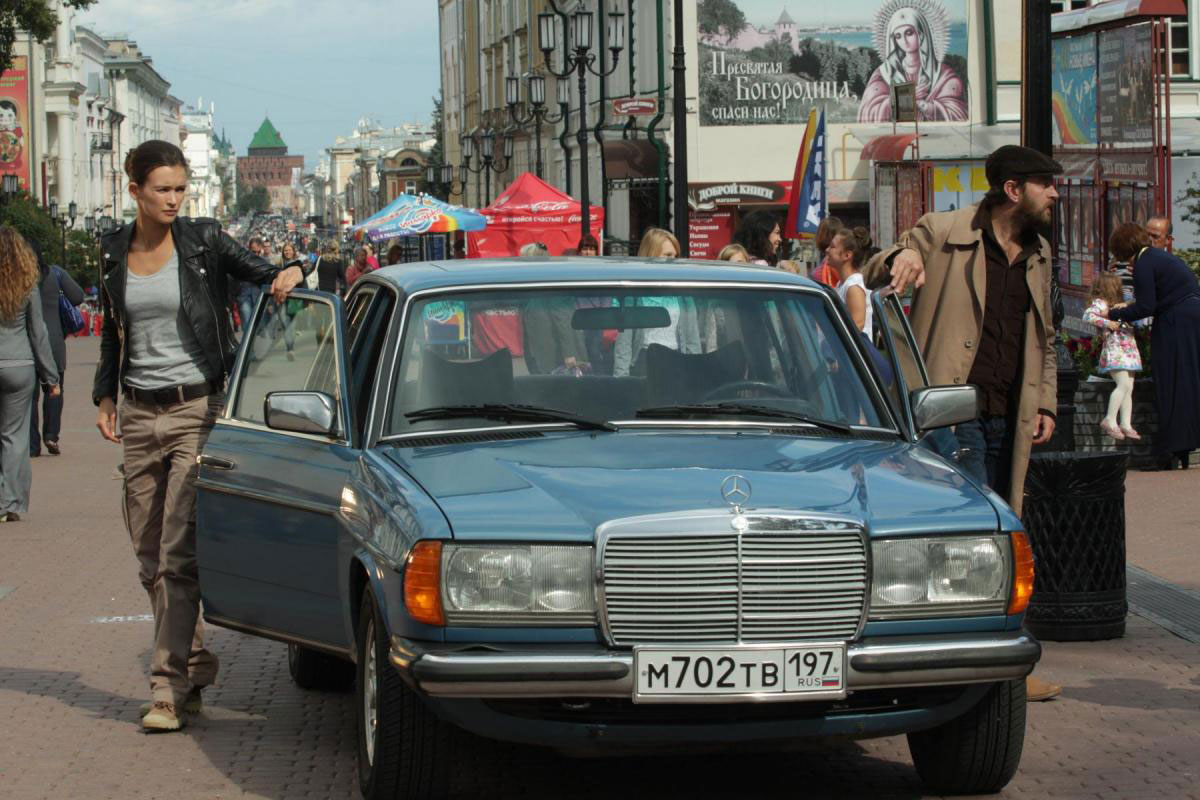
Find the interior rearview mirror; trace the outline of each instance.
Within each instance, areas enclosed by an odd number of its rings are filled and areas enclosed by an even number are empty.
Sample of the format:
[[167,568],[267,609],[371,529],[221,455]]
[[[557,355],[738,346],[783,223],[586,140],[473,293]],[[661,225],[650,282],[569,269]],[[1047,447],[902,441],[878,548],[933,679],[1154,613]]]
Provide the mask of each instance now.
[[264,401],[264,417],[267,427],[278,430],[329,436],[335,436],[337,432],[337,417],[335,400],[324,392],[306,391],[279,391],[268,393]]
[[577,330],[633,329],[656,328],[665,328],[671,325],[669,311],[661,306],[642,306],[617,306],[590,308],[582,308],[575,311],[572,317],[572,329]]
[[975,419],[978,415],[978,389],[972,385],[953,385],[924,387],[913,391],[910,396],[915,427],[920,431],[925,431],[963,423]]

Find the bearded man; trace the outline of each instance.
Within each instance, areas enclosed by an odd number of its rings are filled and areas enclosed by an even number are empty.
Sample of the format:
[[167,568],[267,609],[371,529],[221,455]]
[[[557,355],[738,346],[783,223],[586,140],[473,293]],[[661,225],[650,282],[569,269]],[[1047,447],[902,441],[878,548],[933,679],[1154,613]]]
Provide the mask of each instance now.
[[[1061,164],[1033,149],[1007,144],[988,156],[985,170],[990,189],[981,203],[958,210],[926,214],[890,248],[872,257],[864,272],[868,286],[875,288],[889,283],[899,293],[913,286],[910,325],[925,359],[932,384],[975,384],[980,392],[979,418],[955,427],[959,466],[1005,498],[1019,516],[1031,447],[1049,441],[1055,426],[1057,372],[1050,294],[1051,252],[1049,243],[1037,231],[1051,221],[1057,194],[1052,176],[1062,172]],[[1029,700],[1049,699],[1061,689],[1031,677],[1028,683]]]

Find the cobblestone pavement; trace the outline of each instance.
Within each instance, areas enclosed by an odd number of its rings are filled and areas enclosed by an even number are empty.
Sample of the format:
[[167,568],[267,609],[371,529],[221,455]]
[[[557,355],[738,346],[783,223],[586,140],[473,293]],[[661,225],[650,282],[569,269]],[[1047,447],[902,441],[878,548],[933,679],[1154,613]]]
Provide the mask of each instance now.
[[[145,736],[138,727],[138,706],[147,699],[148,610],[118,511],[114,468],[119,450],[98,440],[87,396],[95,348],[91,340],[72,340],[62,457],[36,459],[33,509],[20,523],[0,525],[0,799],[77,798],[354,798],[357,794],[351,695],[299,691],[288,678],[285,646],[219,630],[210,639],[223,664],[219,683],[205,694],[206,711],[181,734]],[[1063,698],[1031,707],[1022,767],[1003,798],[1200,798],[1200,648],[1138,617],[1130,617],[1126,638],[1106,642],[1048,643],[1037,674],[1065,685]],[[464,784],[463,796],[558,798],[642,797],[844,797],[915,798],[923,796],[902,736],[866,742],[805,746],[793,752],[635,759],[574,760],[537,750],[480,744],[476,765],[484,777]],[[1200,470],[1183,473],[1134,473],[1129,479],[1130,561],[1171,580],[1194,581],[1196,513]]]

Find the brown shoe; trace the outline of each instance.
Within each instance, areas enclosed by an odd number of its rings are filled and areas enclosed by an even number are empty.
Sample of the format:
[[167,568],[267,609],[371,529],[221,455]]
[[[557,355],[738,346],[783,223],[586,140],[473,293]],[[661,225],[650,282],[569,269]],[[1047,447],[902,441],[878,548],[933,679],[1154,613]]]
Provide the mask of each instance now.
[[185,726],[185,716],[177,713],[175,705],[164,701],[155,701],[149,712],[142,719],[142,727],[147,733],[176,731]]
[[[183,709],[187,714],[195,715],[201,713],[203,709],[203,701],[201,695],[202,687],[193,687],[189,692],[184,702]],[[152,703],[147,702],[140,706],[140,716],[144,717],[149,714],[153,707]]]
[[1062,690],[1061,686],[1042,680],[1030,674],[1026,679],[1027,702],[1036,702],[1047,701],[1061,694]]

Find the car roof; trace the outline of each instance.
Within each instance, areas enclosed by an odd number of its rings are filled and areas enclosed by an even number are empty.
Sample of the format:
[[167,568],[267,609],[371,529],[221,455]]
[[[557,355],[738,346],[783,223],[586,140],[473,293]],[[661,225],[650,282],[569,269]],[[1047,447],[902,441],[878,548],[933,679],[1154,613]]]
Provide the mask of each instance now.
[[389,283],[406,294],[437,288],[497,283],[563,282],[585,281],[633,281],[637,282],[692,281],[755,283],[768,287],[773,285],[818,288],[818,284],[806,278],[778,268],[733,262],[625,257],[523,257],[499,259],[471,259],[408,263],[384,267],[367,274],[371,280]]

